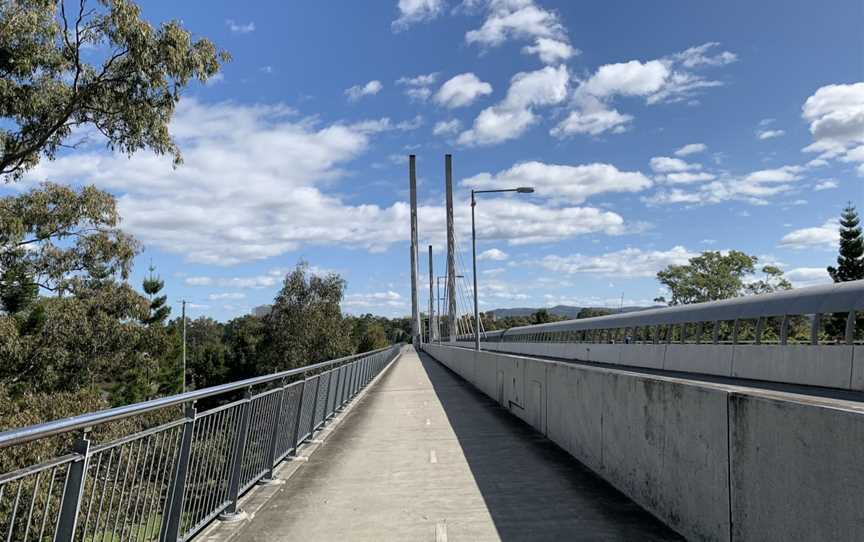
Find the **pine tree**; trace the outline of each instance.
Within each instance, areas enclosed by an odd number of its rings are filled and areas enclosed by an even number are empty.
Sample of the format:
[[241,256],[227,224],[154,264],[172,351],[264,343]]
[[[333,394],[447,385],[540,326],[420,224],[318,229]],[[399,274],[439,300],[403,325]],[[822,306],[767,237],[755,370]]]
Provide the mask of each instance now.
[[148,268],[149,274],[143,281],[143,290],[147,294],[150,301],[149,314],[143,322],[149,326],[156,325],[164,325],[170,313],[170,307],[166,306],[167,295],[156,296],[164,288],[164,281],[154,274],[155,269],[152,265]]
[[850,201],[842,212],[840,223],[840,234],[839,255],[837,259],[838,267],[829,266],[827,270],[834,282],[844,282],[864,279],[864,236],[861,229],[859,215]]

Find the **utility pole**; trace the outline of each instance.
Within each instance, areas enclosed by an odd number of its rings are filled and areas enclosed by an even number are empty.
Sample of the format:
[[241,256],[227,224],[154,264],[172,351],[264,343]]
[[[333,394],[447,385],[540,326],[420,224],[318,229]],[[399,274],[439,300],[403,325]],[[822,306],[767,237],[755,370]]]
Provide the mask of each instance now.
[[427,335],[429,344],[432,344],[434,340],[434,316],[433,293],[433,283],[434,279],[433,268],[433,247],[430,243],[428,247],[429,275],[429,296],[428,329]]
[[182,300],[181,303],[182,335],[182,374],[183,376],[182,393],[185,393],[186,389],[186,345],[187,341],[186,328],[186,300]]
[[445,154],[445,180],[446,202],[447,246],[447,269],[446,294],[448,301],[448,333],[450,342],[454,342],[457,336],[456,313],[456,290],[455,247],[454,218],[453,207],[452,162],[452,154]]
[[411,268],[412,323],[412,340],[416,348],[421,342],[421,329],[418,298],[418,247],[417,214],[416,175],[416,156],[412,154],[409,157],[409,178],[410,200],[411,242],[411,256],[410,260]]

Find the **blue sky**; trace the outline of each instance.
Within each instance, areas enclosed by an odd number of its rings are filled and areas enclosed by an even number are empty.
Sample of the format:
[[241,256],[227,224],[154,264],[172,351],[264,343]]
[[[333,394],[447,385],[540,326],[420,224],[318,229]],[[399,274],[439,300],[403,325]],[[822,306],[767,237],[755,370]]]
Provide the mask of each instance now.
[[132,158],[113,156],[97,143],[37,167],[17,189],[41,180],[97,185],[117,195],[126,228],[144,243],[133,280],[140,282],[151,260],[165,280],[172,305],[188,298],[192,314],[226,320],[272,300],[284,273],[303,258],[318,270],[339,272],[349,281],[344,310],[397,316],[409,313],[407,154],[418,155],[422,275],[427,273],[426,244],[434,244],[436,274],[444,274],[443,154],[453,153],[458,234],[465,266],[470,266],[469,188],[533,185],[538,191],[530,196],[483,198],[478,205],[481,309],[512,306],[587,305],[648,304],[659,292],[655,271],[706,250],[740,249],[781,266],[798,287],[828,280],[824,270],[836,256],[836,218],[847,200],[864,205],[864,8],[859,1],[600,2],[395,0],[387,2],[142,2],[143,16],[154,22],[178,18],[196,35],[207,36],[234,56],[217,81],[187,89],[171,128],[186,160],[175,172],[168,161],[142,152]]

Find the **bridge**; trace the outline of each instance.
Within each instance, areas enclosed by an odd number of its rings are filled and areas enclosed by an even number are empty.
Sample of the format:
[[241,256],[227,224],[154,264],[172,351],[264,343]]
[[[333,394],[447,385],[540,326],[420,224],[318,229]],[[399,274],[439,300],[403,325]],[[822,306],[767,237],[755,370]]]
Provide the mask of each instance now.
[[225,540],[864,540],[864,345],[860,315],[864,309],[864,280],[709,303],[649,310],[483,333],[477,350],[473,337],[464,335],[413,345],[400,345],[279,373],[0,433],[0,452],[8,458],[37,450],[40,461],[0,475],[0,541]]

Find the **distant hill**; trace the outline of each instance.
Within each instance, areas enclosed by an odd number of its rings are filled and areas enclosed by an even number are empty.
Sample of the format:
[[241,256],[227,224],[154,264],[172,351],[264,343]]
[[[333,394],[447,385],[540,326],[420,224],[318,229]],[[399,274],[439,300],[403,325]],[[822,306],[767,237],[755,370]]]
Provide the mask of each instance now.
[[[558,305],[553,307],[527,308],[513,308],[493,309],[496,318],[517,317],[521,317],[530,316],[542,308],[546,309],[550,314],[568,319],[575,319],[580,311],[586,307],[581,307],[562,305]],[[626,306],[620,311],[625,312],[638,311],[657,307],[631,306]],[[618,309],[612,309],[607,307],[602,309],[618,312]],[[590,307],[599,309],[602,307]]]

